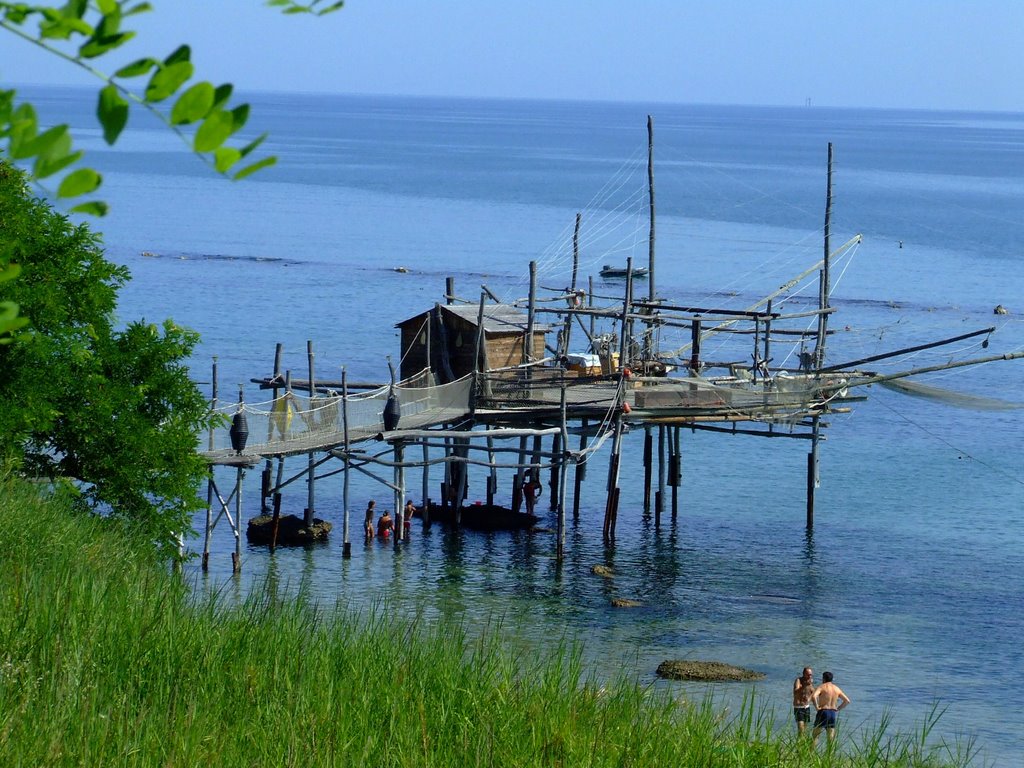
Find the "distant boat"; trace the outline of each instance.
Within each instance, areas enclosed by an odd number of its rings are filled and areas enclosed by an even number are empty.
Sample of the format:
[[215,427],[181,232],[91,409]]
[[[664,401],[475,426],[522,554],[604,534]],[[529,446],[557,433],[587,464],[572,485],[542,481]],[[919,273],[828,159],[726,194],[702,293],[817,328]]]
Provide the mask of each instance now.
[[624,278],[631,274],[635,277],[642,277],[647,275],[649,270],[645,267],[633,267],[631,271],[626,267],[617,267],[610,265],[604,265],[600,272],[600,276],[606,278]]

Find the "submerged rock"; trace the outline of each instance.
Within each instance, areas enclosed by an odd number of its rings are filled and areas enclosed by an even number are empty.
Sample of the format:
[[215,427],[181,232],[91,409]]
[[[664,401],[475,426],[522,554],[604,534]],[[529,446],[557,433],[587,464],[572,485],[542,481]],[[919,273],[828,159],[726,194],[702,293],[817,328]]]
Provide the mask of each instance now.
[[609,567],[601,565],[595,565],[591,567],[591,572],[596,575],[606,578],[612,578],[614,574],[613,570]]
[[[313,523],[307,527],[303,518],[291,514],[280,516],[276,542],[277,546],[286,546],[303,545],[327,540],[329,534],[332,529],[332,523],[314,517]],[[271,515],[260,515],[249,520],[247,528],[247,538],[250,543],[259,544],[270,544],[273,536],[273,519]]]
[[716,661],[678,660],[667,660],[659,664],[656,672],[658,676],[667,679],[709,682],[749,681],[765,679],[766,675],[756,671]]
[[993,310],[994,314],[999,315],[1006,315],[1010,313],[1007,308],[1000,304],[999,304]]
[[614,598],[610,601],[613,607],[622,608],[641,607],[641,602],[635,600],[623,598]]

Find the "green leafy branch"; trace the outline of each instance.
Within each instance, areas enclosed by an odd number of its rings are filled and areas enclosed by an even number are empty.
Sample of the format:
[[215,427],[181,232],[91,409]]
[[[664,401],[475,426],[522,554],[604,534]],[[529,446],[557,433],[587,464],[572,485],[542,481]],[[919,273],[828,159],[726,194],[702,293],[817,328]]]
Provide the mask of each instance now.
[[[0,1],[0,28],[84,70],[105,83],[98,95],[96,114],[108,146],[115,144],[127,124],[132,103],[153,113],[186,143],[192,151],[219,173],[236,181],[277,162],[273,155],[243,164],[266,138],[266,133],[239,147],[227,143],[246,125],[250,110],[249,104],[231,105],[232,84],[214,85],[207,81],[192,82],[194,71],[190,46],[182,45],[164,58],[142,57],[120,67],[111,76],[93,65],[93,61],[111,53],[135,37],[135,31],[123,27],[126,18],[154,10],[151,3],[122,0],[70,0],[60,7]],[[15,90],[0,90],[0,149],[14,162],[31,165],[30,180],[46,189],[41,181],[69,169],[83,157],[83,151],[74,149],[67,123],[41,131],[33,104],[16,102]],[[74,198],[93,193],[101,186],[102,176],[93,168],[79,167],[64,174],[56,190],[56,198]],[[267,5],[280,8],[283,13],[330,13],[343,5],[316,0],[305,4],[286,0],[269,0]],[[106,202],[94,200],[74,206],[71,211],[103,216],[107,211]],[[146,77],[146,85],[139,94],[126,86],[123,81]],[[188,133],[183,126],[196,126]]]

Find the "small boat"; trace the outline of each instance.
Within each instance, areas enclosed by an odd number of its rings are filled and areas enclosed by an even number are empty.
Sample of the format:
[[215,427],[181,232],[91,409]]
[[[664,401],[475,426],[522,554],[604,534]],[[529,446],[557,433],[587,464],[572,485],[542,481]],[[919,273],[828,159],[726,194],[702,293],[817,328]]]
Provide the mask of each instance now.
[[610,265],[604,265],[600,272],[600,276],[604,278],[625,278],[630,274],[635,277],[642,277],[647,275],[649,270],[645,267],[634,267],[630,270],[626,267],[617,267]]

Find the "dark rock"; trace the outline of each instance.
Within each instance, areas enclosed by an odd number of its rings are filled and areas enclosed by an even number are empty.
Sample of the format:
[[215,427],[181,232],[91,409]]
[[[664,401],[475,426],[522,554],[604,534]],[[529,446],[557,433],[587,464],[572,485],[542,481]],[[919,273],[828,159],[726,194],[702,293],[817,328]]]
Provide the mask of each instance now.
[[622,608],[640,607],[642,605],[639,601],[623,598],[614,598],[610,601],[613,607]]
[[613,570],[609,567],[601,565],[595,565],[591,567],[591,572],[596,575],[606,578],[612,578],[614,574]]
[[[299,546],[319,542],[326,541],[329,533],[332,529],[332,523],[314,517],[312,525],[306,526],[303,518],[290,514],[280,516],[276,542],[278,546]],[[249,520],[247,528],[247,538],[250,543],[257,544],[270,544],[273,536],[273,519],[271,515],[260,515]]]
[[994,314],[999,315],[1006,315],[1010,313],[1007,308],[1000,304],[999,304],[993,310]]
[[668,679],[710,682],[751,681],[764,679],[766,674],[716,661],[678,660],[667,660],[658,665],[657,676]]

